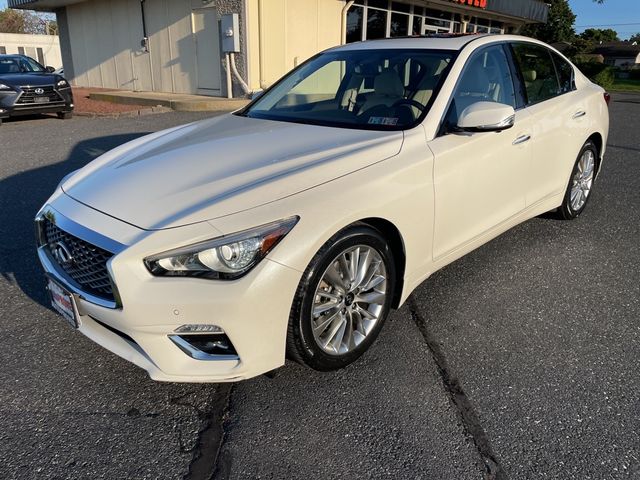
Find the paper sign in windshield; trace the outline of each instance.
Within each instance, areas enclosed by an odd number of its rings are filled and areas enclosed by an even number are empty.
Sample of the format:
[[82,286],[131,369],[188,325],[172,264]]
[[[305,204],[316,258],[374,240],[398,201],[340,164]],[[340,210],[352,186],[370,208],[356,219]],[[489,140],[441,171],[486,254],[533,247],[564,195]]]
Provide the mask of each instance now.
[[368,121],[368,124],[382,125],[389,126],[393,126],[397,125],[398,119],[399,118],[393,117],[370,117]]

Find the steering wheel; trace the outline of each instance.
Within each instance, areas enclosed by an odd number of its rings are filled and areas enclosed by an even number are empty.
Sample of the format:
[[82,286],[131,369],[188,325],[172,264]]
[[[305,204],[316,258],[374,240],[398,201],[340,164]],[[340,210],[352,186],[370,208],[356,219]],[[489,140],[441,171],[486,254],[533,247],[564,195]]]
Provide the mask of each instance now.
[[425,108],[425,106],[419,102],[415,100],[411,99],[404,99],[404,98],[396,101],[392,106],[392,107],[396,107],[402,105],[407,105],[415,107],[421,112],[423,112]]

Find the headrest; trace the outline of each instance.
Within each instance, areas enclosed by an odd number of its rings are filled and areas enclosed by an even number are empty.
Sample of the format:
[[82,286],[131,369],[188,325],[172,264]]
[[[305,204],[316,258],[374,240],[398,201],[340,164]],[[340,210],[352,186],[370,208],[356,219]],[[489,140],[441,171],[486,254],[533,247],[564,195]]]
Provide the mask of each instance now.
[[374,82],[374,88],[375,94],[396,97],[402,97],[404,93],[404,87],[398,75],[394,70],[386,69],[376,76]]
[[527,82],[532,82],[536,80],[537,78],[537,72],[534,70],[524,70],[523,73],[524,80]]

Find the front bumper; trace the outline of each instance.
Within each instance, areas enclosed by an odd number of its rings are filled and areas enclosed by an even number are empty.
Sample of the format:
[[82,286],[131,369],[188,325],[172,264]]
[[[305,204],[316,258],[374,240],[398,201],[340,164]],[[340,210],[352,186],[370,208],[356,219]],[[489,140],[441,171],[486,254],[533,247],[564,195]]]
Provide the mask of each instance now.
[[51,100],[46,103],[37,103],[33,102],[21,103],[21,99],[25,99],[26,92],[9,90],[10,91],[0,91],[0,118],[6,118],[14,116],[48,113],[71,112],[74,110],[74,102],[71,88],[63,88],[61,89],[54,89],[55,94],[51,93]]
[[[47,213],[62,228],[73,231],[67,233],[102,247],[122,246],[108,262],[108,269],[118,293],[116,302],[106,302],[87,294],[67,277],[44,246],[39,247],[38,253],[45,272],[75,295],[80,332],[112,352],[146,370],[153,380],[179,382],[221,382],[247,379],[282,366],[285,359],[286,334],[290,307],[301,273],[266,258],[244,277],[234,281],[220,281],[192,278],[165,278],[152,276],[141,261],[145,256],[206,237],[212,238],[220,234],[207,223],[160,231],[143,231],[95,211],[61,194],[56,200],[42,209],[39,215]],[[234,355],[191,355],[171,338],[178,327],[186,324],[215,325],[222,329],[234,347]],[[112,244],[102,245],[106,238]]]

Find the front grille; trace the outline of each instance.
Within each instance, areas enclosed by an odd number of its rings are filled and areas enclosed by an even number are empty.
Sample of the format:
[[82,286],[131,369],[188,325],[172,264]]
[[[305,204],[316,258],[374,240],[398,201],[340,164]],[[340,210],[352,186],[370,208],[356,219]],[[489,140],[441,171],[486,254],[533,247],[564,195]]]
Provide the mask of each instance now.
[[[23,92],[19,99],[17,100],[16,104],[21,105],[30,104],[45,105],[49,103],[61,102],[63,100],[60,96],[55,90],[53,86],[28,87],[24,86],[20,88]],[[48,102],[38,103],[35,100],[36,97],[47,97],[49,101]],[[43,89],[45,93],[38,94],[34,91],[39,88]]]
[[[66,274],[78,284],[86,292],[106,300],[115,301],[111,280],[107,268],[107,262],[113,254],[62,230],[46,218],[43,227],[44,239],[52,258]],[[71,261],[61,264],[53,251],[62,244],[67,250],[71,257]]]

